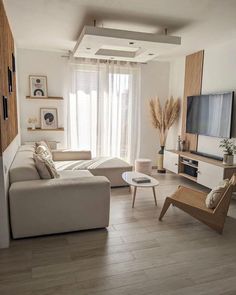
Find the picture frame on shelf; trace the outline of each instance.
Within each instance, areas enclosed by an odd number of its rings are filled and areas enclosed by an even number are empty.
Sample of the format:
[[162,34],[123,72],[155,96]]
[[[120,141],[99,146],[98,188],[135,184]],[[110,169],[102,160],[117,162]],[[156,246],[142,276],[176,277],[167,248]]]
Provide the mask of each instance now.
[[39,98],[46,98],[48,97],[47,80],[47,76],[37,75],[30,75],[29,78],[30,97]]
[[40,108],[40,115],[41,129],[58,129],[58,113],[57,108]]

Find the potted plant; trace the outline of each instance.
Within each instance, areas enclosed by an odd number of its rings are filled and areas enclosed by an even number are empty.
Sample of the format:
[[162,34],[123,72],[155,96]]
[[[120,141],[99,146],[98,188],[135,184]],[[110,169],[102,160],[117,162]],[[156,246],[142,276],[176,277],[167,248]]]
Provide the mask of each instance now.
[[231,141],[228,139],[223,139],[220,143],[219,147],[223,148],[224,149],[223,164],[228,165],[233,165],[234,159],[234,155],[236,152],[236,146],[233,141]]
[[161,148],[159,152],[158,153],[158,162],[157,164],[159,173],[165,173],[165,169],[163,167],[164,150],[168,133],[169,130],[177,118],[179,114],[180,106],[179,99],[173,99],[173,97],[170,97],[172,98],[166,100],[164,107],[161,106],[159,98],[151,99],[149,102],[150,109],[152,122],[153,127],[158,130],[158,132],[160,139],[160,144]]

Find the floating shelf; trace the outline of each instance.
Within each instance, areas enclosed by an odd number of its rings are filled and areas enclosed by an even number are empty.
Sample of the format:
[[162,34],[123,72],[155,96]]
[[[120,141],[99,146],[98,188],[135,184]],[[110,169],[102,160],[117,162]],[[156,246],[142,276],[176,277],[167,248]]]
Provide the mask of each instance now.
[[197,182],[197,177],[194,177],[185,173],[179,173],[179,175],[183,176],[193,181]]
[[181,164],[186,165],[192,167],[196,169],[198,169],[198,166],[194,164],[189,163],[182,161],[180,161]]
[[47,96],[49,97],[36,97],[26,96],[26,99],[32,99],[47,100],[63,100],[63,97]]
[[37,128],[33,129],[31,128],[27,128],[28,131],[64,131],[64,128],[50,129],[45,129]]

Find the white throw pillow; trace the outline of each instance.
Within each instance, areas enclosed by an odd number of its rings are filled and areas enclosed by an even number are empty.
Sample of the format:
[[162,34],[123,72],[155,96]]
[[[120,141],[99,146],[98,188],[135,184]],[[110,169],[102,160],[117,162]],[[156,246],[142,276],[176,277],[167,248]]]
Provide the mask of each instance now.
[[53,162],[50,158],[51,157],[46,157],[41,154],[34,154],[33,157],[35,162],[36,168],[38,172],[41,179],[46,179],[59,178],[60,175],[58,173]]
[[212,209],[216,208],[222,197],[224,193],[229,185],[229,180],[227,179],[219,183],[219,185],[213,189],[212,190],[207,196],[206,199],[206,207],[210,209]]

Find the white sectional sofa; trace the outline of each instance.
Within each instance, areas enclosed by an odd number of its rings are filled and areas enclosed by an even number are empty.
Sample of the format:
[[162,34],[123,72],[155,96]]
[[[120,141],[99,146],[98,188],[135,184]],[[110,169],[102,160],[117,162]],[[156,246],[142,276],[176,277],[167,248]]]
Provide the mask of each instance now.
[[[105,176],[94,176],[87,170],[60,170],[60,178],[48,179],[40,179],[33,158],[34,146],[26,145],[20,147],[17,153],[10,169],[10,185],[9,194],[10,220],[13,238],[18,238],[81,230],[107,227],[109,223],[110,195],[110,182]],[[68,160],[68,157],[72,157],[73,153],[66,152],[64,160]],[[80,155],[80,159],[83,158],[83,151]],[[79,157],[78,151],[75,157]]]

